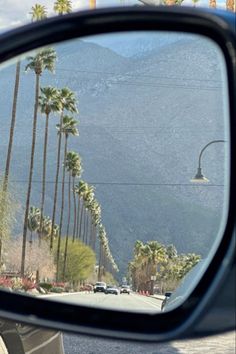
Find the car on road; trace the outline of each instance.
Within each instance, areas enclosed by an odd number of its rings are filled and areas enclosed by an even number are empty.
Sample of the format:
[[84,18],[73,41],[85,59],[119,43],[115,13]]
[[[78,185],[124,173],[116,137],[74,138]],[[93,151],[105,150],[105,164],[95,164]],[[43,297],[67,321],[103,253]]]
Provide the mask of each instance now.
[[168,300],[172,294],[172,292],[167,292],[163,295],[165,295],[165,297],[163,301],[162,302],[161,306],[161,310],[163,310],[165,305],[166,305],[166,304]]
[[113,294],[118,295],[119,293],[119,291],[117,287],[112,285],[109,285],[106,287],[105,294]]
[[107,287],[107,286],[105,282],[96,282],[94,286],[94,290],[93,288],[94,293],[99,292],[105,292]]
[[131,291],[130,286],[126,285],[122,285],[120,290],[120,294],[130,294]]

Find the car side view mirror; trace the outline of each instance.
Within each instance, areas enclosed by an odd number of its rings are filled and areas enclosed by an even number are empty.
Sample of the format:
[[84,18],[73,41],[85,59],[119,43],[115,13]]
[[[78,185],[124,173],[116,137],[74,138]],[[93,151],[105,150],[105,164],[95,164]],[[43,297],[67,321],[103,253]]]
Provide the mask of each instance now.
[[[35,22],[0,36],[0,164],[1,168],[0,191],[0,317],[20,322],[72,332],[157,341],[201,335],[210,323],[212,333],[234,329],[233,305],[234,301],[233,283],[235,208],[235,147],[236,40],[232,25],[235,15],[186,8],[146,7],[141,6],[80,12]],[[217,310],[223,318],[216,323],[213,319]]]

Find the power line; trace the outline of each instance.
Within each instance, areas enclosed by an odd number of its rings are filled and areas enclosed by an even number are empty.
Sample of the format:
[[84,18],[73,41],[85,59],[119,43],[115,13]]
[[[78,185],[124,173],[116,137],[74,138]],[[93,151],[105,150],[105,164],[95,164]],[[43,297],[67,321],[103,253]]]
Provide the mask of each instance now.
[[[201,186],[208,187],[225,187],[225,184],[212,184],[206,183],[208,184],[203,184],[183,183],[144,183],[124,182],[107,182],[93,181],[89,181],[86,183],[93,185],[97,185],[124,186],[171,186],[175,187],[176,186],[186,186],[197,187]],[[11,180],[8,182],[13,183],[28,183],[28,181],[26,180]],[[46,184],[55,184],[55,181],[45,181]],[[32,183],[42,183],[42,181],[38,180],[33,180]],[[67,184],[70,182],[66,181],[63,183]],[[62,181],[59,181],[58,184],[62,184]]]

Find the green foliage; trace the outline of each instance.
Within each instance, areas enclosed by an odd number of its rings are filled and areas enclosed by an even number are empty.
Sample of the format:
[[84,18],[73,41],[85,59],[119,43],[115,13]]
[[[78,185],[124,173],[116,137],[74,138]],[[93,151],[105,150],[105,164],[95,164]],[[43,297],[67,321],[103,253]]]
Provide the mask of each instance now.
[[[95,254],[90,247],[85,245],[81,242],[77,240],[73,242],[71,238],[68,239],[67,257],[67,261],[65,275],[64,280],[67,282],[74,283],[85,280],[93,273],[95,268],[96,260]],[[59,279],[62,279],[64,259],[64,253],[61,253],[59,261]],[[65,239],[61,239],[61,250],[65,250]]]
[[46,290],[46,291],[50,291],[52,289],[53,285],[50,283],[42,282],[38,284],[38,286]]
[[60,287],[53,287],[49,290],[51,291],[49,292],[60,293],[64,292],[64,288]]
[[8,190],[6,191],[3,190],[3,185],[1,181],[0,186],[0,240],[2,241],[6,239],[8,239],[11,234],[11,231],[14,225],[16,211],[17,213],[18,205],[15,199],[15,194],[12,188],[8,187]]
[[129,264],[129,276],[131,276],[133,283],[133,287],[138,290],[146,290],[150,289],[150,280],[152,275],[155,275],[161,292],[165,292],[167,290],[174,290],[179,284],[181,280],[200,260],[201,256],[191,253],[178,255],[174,245],[165,246],[156,241],[150,241],[145,244],[140,241],[136,241],[134,248],[134,258]]

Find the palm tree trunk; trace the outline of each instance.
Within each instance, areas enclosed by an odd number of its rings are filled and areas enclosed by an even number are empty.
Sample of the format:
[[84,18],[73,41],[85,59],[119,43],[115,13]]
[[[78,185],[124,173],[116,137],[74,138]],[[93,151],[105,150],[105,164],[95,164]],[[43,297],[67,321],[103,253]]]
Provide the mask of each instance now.
[[87,215],[87,211],[85,207],[84,211],[83,224],[83,241],[86,245],[86,227]]
[[[17,61],[16,68],[15,83],[13,97],[12,113],[11,120],[11,124],[10,128],[9,139],[7,155],[5,169],[3,184],[2,188],[1,203],[0,209],[1,207],[0,215],[1,219],[0,222],[3,223],[4,221],[4,207],[6,200],[6,195],[8,187],[8,181],[10,169],[11,156],[13,143],[16,118],[16,114],[17,102],[19,88],[20,72],[20,60]],[[3,234],[3,230],[1,227],[0,238],[0,266],[2,262],[2,246]]]
[[[61,146],[61,138],[62,140],[61,134],[59,134],[58,139],[58,143],[57,160],[56,175],[55,179],[54,198],[53,206],[52,221],[52,229],[50,239],[50,249],[52,252],[53,246],[53,232],[55,224],[56,209],[57,203],[58,184],[59,176],[60,164]],[[60,132],[62,125],[63,117],[63,113],[61,113],[60,121],[60,125],[59,132]]]
[[84,205],[82,200],[82,204],[80,212],[80,218],[79,233],[79,239],[83,240],[82,239],[82,225],[84,210]]
[[21,274],[22,278],[24,276],[25,266],[26,245],[27,233],[27,227],[30,201],[32,182],[34,163],[34,157],[36,140],[37,120],[38,105],[39,89],[39,85],[40,75],[36,74],[35,96],[34,115],[33,122],[32,135],[31,156],[29,172],[29,178],[27,195],[24,221],[23,234],[22,248],[21,267]]
[[66,265],[67,257],[68,242],[69,234],[70,221],[71,213],[71,173],[69,173],[68,193],[68,214],[67,229],[66,236],[65,249],[64,256],[63,273],[63,280],[65,280]]
[[79,229],[81,220],[80,215],[81,211],[80,204],[80,197],[78,194],[78,204],[77,213],[76,228],[76,237],[78,240],[79,236]]
[[102,277],[102,253],[103,253],[102,251],[103,247],[101,241],[100,243],[99,254],[99,258],[98,273],[98,281],[101,281]]
[[45,129],[44,144],[43,163],[43,171],[42,184],[42,188],[41,205],[41,209],[40,222],[39,233],[39,237],[41,237],[42,231],[42,224],[44,211],[45,195],[45,189],[46,173],[46,169],[47,153],[48,135],[48,134],[49,114],[46,114]]
[[61,201],[61,211],[60,215],[59,234],[58,240],[57,255],[57,273],[56,278],[57,276],[57,282],[59,279],[59,264],[60,252],[61,236],[63,223],[64,205],[64,198],[65,180],[65,165],[67,150],[67,137],[65,137],[64,151],[64,155],[63,172],[62,181],[62,185],[61,196],[62,194]]
[[8,180],[10,168],[11,156],[12,149],[14,136],[14,132],[16,119],[16,113],[18,94],[19,89],[20,71],[20,61],[19,59],[16,65],[16,72],[15,81],[14,92],[12,110],[12,114],[10,130],[8,148],[4,177],[3,190],[5,193],[7,190],[8,184]]
[[74,211],[74,215],[73,230],[73,242],[75,241],[76,229],[76,221],[77,211],[76,200],[75,185],[75,177],[73,177],[73,195]]

